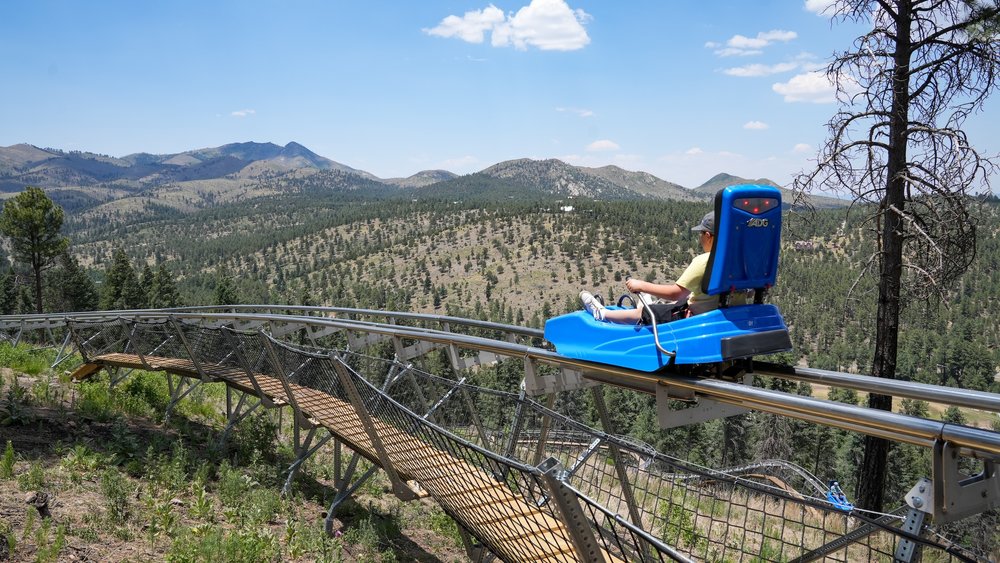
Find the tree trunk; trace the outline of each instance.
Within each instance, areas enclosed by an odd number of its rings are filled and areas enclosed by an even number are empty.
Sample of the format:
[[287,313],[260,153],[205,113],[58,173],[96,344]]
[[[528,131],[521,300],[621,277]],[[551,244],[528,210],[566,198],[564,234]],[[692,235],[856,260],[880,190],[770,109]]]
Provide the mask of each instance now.
[[[872,370],[874,377],[894,379],[896,375],[903,246],[903,220],[900,214],[904,207],[906,190],[907,134],[909,99],[908,75],[911,52],[911,0],[898,0],[895,20],[896,36],[896,50],[894,54],[893,85],[889,137],[890,148],[887,165],[886,188],[879,210],[882,221],[879,290],[875,347]],[[858,505],[869,510],[883,511],[886,476],[886,465],[890,444],[884,439],[866,436],[862,463],[859,468],[856,496]],[[891,410],[892,397],[887,395],[870,394],[868,407],[884,410]]]
[[41,314],[43,313],[42,300],[42,259],[40,255],[34,254],[32,258],[32,268],[34,275],[34,288],[36,313]]

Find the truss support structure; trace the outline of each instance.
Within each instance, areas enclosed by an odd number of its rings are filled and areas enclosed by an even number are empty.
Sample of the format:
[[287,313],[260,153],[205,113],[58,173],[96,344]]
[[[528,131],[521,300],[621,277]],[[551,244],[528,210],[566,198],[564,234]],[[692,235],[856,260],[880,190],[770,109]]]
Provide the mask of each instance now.
[[72,351],[67,352],[67,348],[69,345],[72,338],[72,333],[67,330],[61,346],[53,363],[51,364],[50,369],[54,369],[59,365],[72,356]]
[[[251,402],[247,400],[251,395],[234,389],[227,383],[226,390],[226,406],[227,422],[220,436],[218,444],[220,448],[225,444],[233,428],[240,422],[249,416],[259,408],[263,403],[259,398]],[[240,395],[235,405],[233,401],[233,395],[234,391]]]
[[844,550],[849,546],[880,531],[898,521],[898,517],[892,513],[880,517],[872,523],[865,523],[845,534],[831,541],[796,558],[789,560],[788,563],[806,563],[820,560],[832,553]]
[[335,353],[331,353],[330,357],[340,380],[362,424],[383,469],[389,477],[393,492],[400,500],[407,501],[417,498],[417,494],[402,480],[391,461],[377,432],[372,418],[355,385],[348,368],[341,358]]
[[335,442],[335,487],[338,491],[325,515],[325,529],[327,534],[333,536],[335,531],[333,528],[335,516],[340,505],[350,498],[364,483],[371,479],[378,469],[378,466],[373,465],[355,478],[358,471],[358,463],[362,456],[354,452],[343,471],[341,464],[342,458],[340,442]]
[[128,377],[135,369],[123,369],[117,366],[108,369],[109,377],[109,388],[114,388]]
[[296,456],[295,460],[290,464],[287,470],[288,474],[282,489],[282,495],[287,496],[291,493],[294,478],[303,463],[329,441],[333,438],[333,434],[328,434],[318,441],[315,445],[311,445],[313,439],[319,427],[312,427],[306,433],[305,437],[301,439],[297,439],[293,445]]
[[[633,488],[625,468],[622,463],[622,454],[617,445],[612,442],[608,442],[608,446],[612,453],[614,460],[614,466],[621,485],[623,496],[629,511],[629,515],[632,521],[637,527],[642,528],[642,518],[638,509],[638,505],[634,497]],[[601,422],[607,434],[615,434],[615,430],[608,414],[602,387],[593,387],[592,391],[594,402],[599,414]]]
[[189,378],[166,372],[166,377],[170,396],[170,400],[166,408],[164,416],[164,423],[168,422],[174,409],[179,402],[199,386],[201,385],[202,381],[198,379]]

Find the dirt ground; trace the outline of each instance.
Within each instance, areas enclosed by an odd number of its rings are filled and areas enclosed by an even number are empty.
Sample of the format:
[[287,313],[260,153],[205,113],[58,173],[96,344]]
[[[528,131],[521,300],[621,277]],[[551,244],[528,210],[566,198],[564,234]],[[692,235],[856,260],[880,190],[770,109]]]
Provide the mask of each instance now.
[[[44,406],[20,403],[16,420],[0,427],[0,462],[9,440],[14,452],[13,476],[6,479],[0,463],[0,561],[23,561],[142,562],[168,560],[178,536],[196,537],[209,521],[234,537],[238,517],[229,512],[218,495],[219,484],[210,481],[205,498],[199,500],[190,487],[164,494],[142,478],[142,465],[121,465],[134,514],[124,526],[109,525],[109,499],[102,490],[101,475],[114,464],[114,443],[124,431],[142,452],[152,445],[169,454],[169,445],[183,439],[194,462],[209,448],[209,441],[219,431],[194,421],[164,425],[143,417],[126,417],[115,423],[88,418],[76,410],[77,393],[66,383],[59,404]],[[330,479],[325,479],[319,463],[312,464],[299,476],[295,498],[283,501],[282,508],[268,521],[258,524],[252,535],[275,538],[279,552],[271,561],[463,561],[467,559],[454,526],[432,500],[424,499],[403,503],[390,494],[386,483],[377,479],[361,488],[338,512],[333,539],[323,532],[328,500],[336,493]],[[0,422],[10,410],[10,370],[0,372]],[[156,533],[157,517],[152,511],[167,513],[175,537],[170,532]],[[200,501],[215,507],[214,514],[195,517],[195,504]],[[17,382],[23,389],[32,389],[39,378],[19,374]],[[167,496],[170,507],[152,507],[149,499]],[[212,560],[247,561],[236,548],[231,556]],[[266,498],[276,497],[280,487],[272,487]]]

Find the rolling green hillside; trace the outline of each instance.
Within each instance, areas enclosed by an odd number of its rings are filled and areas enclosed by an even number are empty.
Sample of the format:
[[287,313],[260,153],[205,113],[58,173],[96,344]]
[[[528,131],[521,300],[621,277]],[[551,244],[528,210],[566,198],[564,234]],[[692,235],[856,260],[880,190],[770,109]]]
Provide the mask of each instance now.
[[[174,275],[188,304],[210,304],[220,273],[233,280],[242,302],[352,306],[460,315],[537,326],[548,316],[577,308],[577,293],[586,287],[614,300],[624,291],[623,280],[629,276],[666,281],[676,278],[696,252],[690,227],[708,208],[708,203],[641,200],[544,199],[527,186],[520,191],[503,191],[497,179],[475,174],[452,181],[450,191],[428,186],[418,196],[373,185],[339,189],[305,184],[286,194],[255,198],[186,213],[167,207],[148,208],[146,215],[123,215],[113,222],[87,213],[69,216],[68,228],[79,262],[99,278],[107,267],[114,247],[123,247],[138,268],[163,263]],[[869,369],[875,303],[872,279],[856,280],[871,251],[871,238],[856,211],[846,220],[843,211],[827,210],[803,217],[795,213],[788,217],[779,281],[772,294],[792,329],[796,360],[816,367],[864,372]],[[942,299],[909,302],[905,312],[900,371],[908,378],[988,389],[1000,362],[1000,328],[991,314],[1000,303],[1000,206],[993,202],[982,207],[978,256],[959,287],[945,288]]]

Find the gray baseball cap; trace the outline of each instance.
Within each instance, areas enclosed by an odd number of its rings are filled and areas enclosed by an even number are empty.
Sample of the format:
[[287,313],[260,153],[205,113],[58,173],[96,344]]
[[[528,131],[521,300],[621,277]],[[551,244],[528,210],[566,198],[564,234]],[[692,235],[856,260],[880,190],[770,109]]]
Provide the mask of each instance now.
[[700,223],[691,229],[692,231],[701,232],[707,232],[715,234],[715,213],[713,211],[704,215]]

